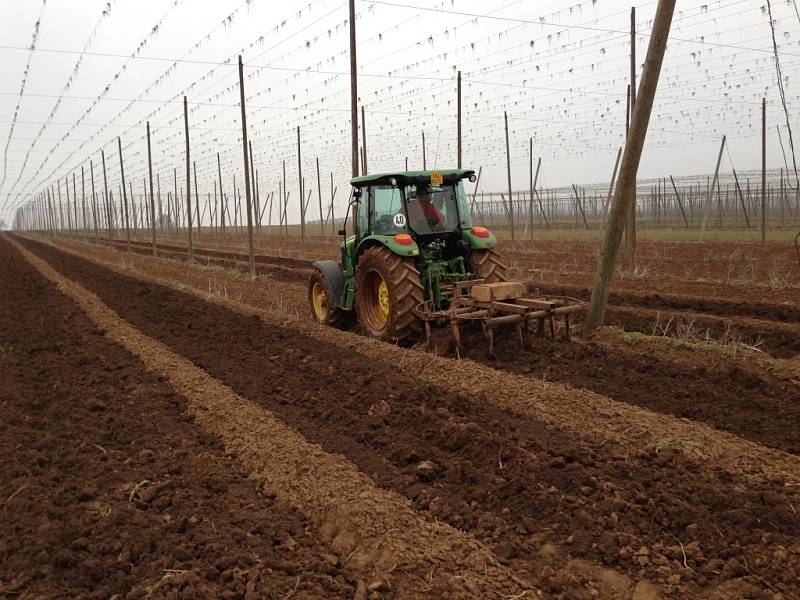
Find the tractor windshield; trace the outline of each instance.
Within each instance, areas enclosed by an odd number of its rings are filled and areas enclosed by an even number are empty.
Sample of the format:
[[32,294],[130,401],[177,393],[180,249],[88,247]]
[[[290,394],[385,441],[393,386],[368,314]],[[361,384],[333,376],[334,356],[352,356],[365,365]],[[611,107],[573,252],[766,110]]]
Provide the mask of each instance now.
[[461,182],[455,184],[436,186],[406,186],[405,190],[409,227],[416,233],[423,235],[454,231],[459,228],[470,228],[469,211]]

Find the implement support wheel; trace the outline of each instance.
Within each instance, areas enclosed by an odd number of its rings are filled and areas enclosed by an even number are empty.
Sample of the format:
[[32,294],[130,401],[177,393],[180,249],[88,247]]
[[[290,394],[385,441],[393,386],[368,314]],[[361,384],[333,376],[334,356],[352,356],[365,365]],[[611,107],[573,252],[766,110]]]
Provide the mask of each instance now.
[[424,300],[423,290],[419,272],[416,268],[413,259],[399,256],[393,253],[384,246],[368,248],[360,258],[356,270],[356,284],[355,307],[359,322],[371,336],[382,340],[395,342],[407,339],[422,330],[422,324],[412,310]]

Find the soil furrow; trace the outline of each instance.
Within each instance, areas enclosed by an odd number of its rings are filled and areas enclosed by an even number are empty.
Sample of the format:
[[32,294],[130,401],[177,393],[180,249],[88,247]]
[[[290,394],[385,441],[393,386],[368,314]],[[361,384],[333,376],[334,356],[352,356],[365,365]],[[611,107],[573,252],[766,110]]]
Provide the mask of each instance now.
[[331,553],[311,524],[299,512],[278,503],[269,489],[259,488],[225,452],[219,439],[199,428],[185,412],[185,400],[123,348],[108,341],[78,307],[38,273],[0,235],[0,380],[0,479],[4,501],[0,532],[0,597],[96,598],[243,597],[247,592],[264,597],[284,597],[294,590],[297,597],[352,597],[356,586],[346,580],[340,567],[323,559]]
[[393,493],[377,489],[369,479],[344,458],[324,452],[268,411],[241,397],[192,363],[124,321],[96,296],[56,271],[46,262],[22,249],[29,261],[83,308],[108,336],[139,356],[148,368],[163,375],[177,391],[188,400],[190,411],[204,428],[221,436],[228,451],[236,455],[250,472],[249,478],[267,483],[276,494],[302,510],[316,523],[338,557],[321,556],[326,562],[346,565],[347,571],[364,577],[369,587],[360,582],[356,598],[391,598],[397,595],[410,598],[427,597],[470,598],[495,596],[518,597],[535,590],[497,562],[496,557],[471,536],[437,522],[427,521],[413,509],[408,501]]
[[[800,521],[789,505],[783,480],[746,482],[727,470],[693,462],[674,450],[619,453],[613,445],[556,432],[532,418],[499,408],[482,397],[468,398],[349,354],[344,348],[266,324],[175,291],[125,277],[43,245],[30,244],[60,270],[93,290],[127,319],[226,382],[244,396],[261,403],[329,450],[343,453],[384,486],[403,492],[432,515],[494,543],[495,551],[518,568],[527,570],[550,592],[577,594],[582,576],[573,561],[583,559],[654,579],[674,594],[700,593],[702,588],[741,578],[742,590],[763,587],[761,580],[790,592],[797,569],[796,540]],[[786,561],[773,559],[777,547],[789,548]],[[682,564],[681,542],[695,555]]]
[[[652,348],[641,350],[630,344],[609,345],[606,340],[599,342],[574,339],[572,343],[532,337],[524,350],[520,350],[515,339],[500,339],[496,347],[496,359],[488,359],[485,352],[486,345],[479,330],[464,328],[464,343],[461,354],[491,367],[537,379],[564,383],[577,388],[590,389],[611,398],[665,413],[704,422],[762,444],[795,454],[800,453],[800,430],[792,425],[800,420],[800,382],[763,369],[754,369],[739,361],[715,353],[687,352],[681,339],[657,353]],[[247,283],[235,281],[228,292],[233,296],[236,285],[243,302],[275,309],[274,288],[259,284],[265,290],[260,293]],[[283,284],[282,293],[297,314],[305,315],[307,311],[306,291],[301,285]],[[451,339],[446,331],[436,349],[441,355],[454,356]],[[611,309],[612,317],[631,328],[631,319],[640,318],[636,312],[629,309],[621,316]],[[645,321],[633,321],[646,330]],[[629,313],[634,314],[627,322],[622,318]],[[191,268],[185,273],[191,277]]]

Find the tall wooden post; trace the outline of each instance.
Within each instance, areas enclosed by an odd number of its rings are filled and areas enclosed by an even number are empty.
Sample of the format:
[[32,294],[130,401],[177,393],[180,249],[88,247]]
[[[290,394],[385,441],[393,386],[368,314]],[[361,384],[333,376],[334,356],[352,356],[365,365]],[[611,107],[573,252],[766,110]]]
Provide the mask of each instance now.
[[104,192],[105,203],[106,211],[106,223],[109,237],[111,237],[112,220],[111,213],[110,203],[107,185],[106,167],[105,163],[104,152],[101,148],[101,155],[103,172]]
[[94,179],[93,170],[93,163],[90,159],[90,173],[92,193],[92,209],[93,223],[96,242],[99,238],[99,235],[97,217],[96,195]]
[[195,226],[197,233],[198,239],[199,241],[201,228],[202,227],[201,220],[200,208],[199,203],[199,195],[197,181],[196,166],[196,162],[192,160],[192,164],[194,183],[194,196],[195,200],[196,216]]
[[[286,183],[286,161],[282,160],[283,174],[283,183],[282,192],[283,194],[281,210],[283,216],[282,221],[284,228],[284,237],[288,237],[288,221],[287,216],[288,194]],[[356,171],[355,175],[357,175],[358,164],[357,157],[357,137],[356,140],[356,163],[355,165]]]
[[128,205],[127,192],[125,186],[125,181],[123,161],[121,145],[121,139],[118,135],[118,148],[120,163],[120,170],[122,185],[122,192],[124,207],[124,213],[126,233],[126,250],[130,252],[130,237],[129,220]]
[[[635,268],[636,262],[636,223],[637,201],[637,186],[634,172],[634,184],[630,192],[632,194],[633,200],[629,204],[627,220],[627,253],[629,268],[632,272]],[[630,63],[630,112],[632,120],[636,104],[636,98],[637,94],[636,85],[636,36],[635,7],[631,7],[630,24],[630,40],[631,44]]]
[[514,217],[513,208],[512,187],[511,180],[510,157],[510,150],[507,113],[504,111],[505,136],[507,160],[507,178],[509,202],[508,206],[510,227],[511,229],[511,240],[515,241]]
[[462,169],[462,85],[461,72],[460,69],[457,73],[457,168]]
[[337,232],[335,224],[334,205],[334,198],[335,190],[334,186],[333,173],[330,173],[331,191],[330,216],[331,220],[331,227],[332,235],[335,236]]
[[357,101],[358,97],[357,88],[357,69],[356,46],[355,5],[355,0],[349,0],[349,23],[350,45],[350,66],[351,88],[351,147],[352,177],[358,177],[358,116]]
[[87,223],[86,206],[85,189],[85,182],[84,165],[81,165],[82,196],[82,215],[83,225],[84,237],[86,237]]
[[726,140],[726,136],[723,135],[712,182],[707,195],[701,227],[701,231],[700,240],[703,241],[705,233],[709,210],[713,199],[714,189],[716,188],[718,179],[718,174],[725,145]]
[[368,174],[367,159],[367,135],[366,131],[365,110],[362,104],[361,111],[362,135],[362,151],[363,155],[362,162],[362,174],[364,175]]
[[191,190],[191,171],[190,148],[189,130],[188,121],[188,104],[187,97],[183,96],[184,120],[185,138],[186,182],[186,208],[188,236],[188,245],[189,261],[193,261],[192,219]]
[[[531,136],[529,143],[529,174],[530,178],[529,201],[528,211],[529,235],[529,240],[534,240],[533,226],[534,228],[533,209],[534,186],[533,165],[533,141]],[[537,167],[537,176],[538,174],[538,165]]]
[[255,221],[254,225],[257,232],[260,230],[260,220],[259,201],[257,192],[256,175],[256,171],[254,165],[252,143],[251,139],[248,142],[250,169],[251,183],[251,190],[253,202]]
[[423,166],[423,170],[427,170],[426,155],[426,151],[425,136],[424,129],[422,132],[422,148]]
[[219,152],[217,153],[218,167],[219,186],[220,198],[220,225],[221,233],[224,237],[225,231],[225,201],[223,183],[221,172],[221,165],[220,156]]
[[71,234],[73,228],[72,223],[72,219],[70,202],[69,187],[68,182],[69,184],[68,178],[65,178],[65,189],[67,204],[66,208],[68,228]]
[[324,237],[324,223],[322,203],[321,192],[321,184],[319,163],[319,159],[320,158],[316,157],[316,165],[318,188],[318,201],[319,207],[320,227],[320,231],[321,237]]
[[243,153],[245,186],[248,236],[250,277],[255,279],[254,243],[253,232],[252,207],[252,203],[249,168],[247,135],[246,113],[243,66],[242,56],[240,54],[238,67],[239,71],[240,101],[242,125]]
[[761,203],[761,238],[762,248],[766,248],[766,98],[762,98],[762,148]]
[[635,187],[636,176],[647,132],[651,112],[675,7],[676,0],[659,0],[657,9],[651,32],[638,102],[634,107],[629,135],[626,141],[619,178],[604,239],[602,253],[598,266],[584,328],[584,334],[589,335],[602,324],[607,304],[610,285],[616,266],[616,261],[629,204],[635,199],[631,192]]
[[671,174],[669,175],[673,188],[675,192],[677,201],[687,229],[689,228],[689,224],[683,205],[681,198],[676,186],[673,178]]
[[153,257],[157,256],[156,228],[155,211],[155,201],[153,181],[152,162],[151,148],[150,125],[148,120],[147,125],[147,143],[148,165],[149,181],[150,203],[150,223],[152,242],[152,247]]
[[305,210],[304,189],[302,171],[301,152],[300,131],[300,127],[297,125],[297,146],[298,168],[299,196],[300,194],[299,200],[301,228],[301,243],[304,243],[305,239]]

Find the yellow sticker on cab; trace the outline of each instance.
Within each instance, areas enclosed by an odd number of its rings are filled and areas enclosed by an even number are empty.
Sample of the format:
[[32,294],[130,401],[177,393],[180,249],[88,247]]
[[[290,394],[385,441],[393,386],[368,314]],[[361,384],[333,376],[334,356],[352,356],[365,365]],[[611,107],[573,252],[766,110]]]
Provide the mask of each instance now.
[[431,185],[442,185],[443,183],[443,176],[441,172],[432,172],[431,175]]

